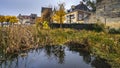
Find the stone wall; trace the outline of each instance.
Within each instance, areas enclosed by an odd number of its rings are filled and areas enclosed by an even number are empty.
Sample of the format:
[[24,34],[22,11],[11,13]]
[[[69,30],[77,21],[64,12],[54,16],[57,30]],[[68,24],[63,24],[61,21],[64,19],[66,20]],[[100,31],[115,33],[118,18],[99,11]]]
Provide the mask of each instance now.
[[97,9],[96,7],[97,12],[96,10],[96,16],[97,20],[101,21],[101,22],[109,24],[110,23],[120,23],[120,0],[103,0],[99,3],[97,3]]
[[96,17],[96,13],[91,13],[91,15],[90,15],[88,23],[96,23],[97,22]]

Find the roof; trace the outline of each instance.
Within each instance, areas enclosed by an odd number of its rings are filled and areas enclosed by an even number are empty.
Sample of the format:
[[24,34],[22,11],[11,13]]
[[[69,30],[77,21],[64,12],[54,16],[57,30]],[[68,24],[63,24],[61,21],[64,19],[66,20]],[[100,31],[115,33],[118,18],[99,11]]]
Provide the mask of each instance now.
[[80,4],[73,7],[75,8],[71,8],[69,11],[68,9],[68,12],[72,12],[78,10],[85,11],[89,12],[90,10],[86,5],[82,3],[83,4]]
[[32,17],[37,17],[37,14],[26,15],[22,15],[20,14],[16,17],[20,18],[29,19]]
[[75,5],[75,9],[84,10],[85,11],[89,11],[88,7],[84,4],[80,4],[76,6]]
[[46,10],[52,11],[52,8],[44,7],[43,6],[41,11],[42,13],[45,9]]
[[86,11],[77,9],[68,13],[67,14],[78,11],[81,12],[88,13],[86,14],[91,14],[91,12]]

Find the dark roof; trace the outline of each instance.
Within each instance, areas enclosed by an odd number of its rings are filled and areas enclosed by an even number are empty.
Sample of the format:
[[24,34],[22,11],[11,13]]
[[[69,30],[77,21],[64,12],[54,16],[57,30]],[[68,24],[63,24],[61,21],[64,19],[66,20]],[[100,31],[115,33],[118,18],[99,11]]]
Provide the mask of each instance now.
[[52,11],[52,8],[44,7],[43,6],[41,12],[45,12],[43,11],[46,10]]
[[25,19],[36,18],[37,16],[37,14],[26,15],[22,15],[20,14],[16,17]]
[[76,6],[75,5],[75,10],[78,9],[76,10],[80,9],[79,10],[89,11],[88,7],[84,4],[80,4]]
[[86,11],[90,11],[90,9],[84,4],[80,4],[75,6],[73,7],[75,8],[71,8],[71,9],[67,11],[70,12],[78,10]]

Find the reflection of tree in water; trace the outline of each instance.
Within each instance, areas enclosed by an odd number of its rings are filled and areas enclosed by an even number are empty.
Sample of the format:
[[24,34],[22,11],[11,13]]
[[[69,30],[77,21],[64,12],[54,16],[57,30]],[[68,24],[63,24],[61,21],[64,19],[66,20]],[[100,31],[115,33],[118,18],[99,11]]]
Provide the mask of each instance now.
[[89,51],[82,49],[78,46],[73,45],[69,45],[68,47],[70,51],[76,52],[79,53],[80,56],[83,56],[83,59],[88,65],[91,61],[91,57]]
[[[21,68],[19,66],[20,62],[20,58],[18,53],[16,54],[5,54],[1,55],[5,58],[4,59],[3,61],[0,61],[0,68]],[[27,58],[29,57],[25,56],[21,56],[21,57],[24,63],[24,60],[26,62],[24,67],[27,68],[26,64],[27,66]],[[22,55],[24,53],[25,54],[29,53],[26,51],[27,52],[22,52]]]
[[111,66],[107,63],[106,62],[108,61],[97,57],[94,57],[93,61],[91,58],[93,57],[90,55],[90,52],[80,48],[78,45],[78,47],[74,45],[69,45],[68,47],[70,51],[76,52],[79,53],[80,56],[83,56],[83,59],[87,64],[91,64],[93,67],[98,68],[111,68]]
[[18,62],[17,64],[17,60],[18,54],[11,54],[13,55],[6,54],[8,55],[4,54],[1,56],[4,57],[2,61],[0,63],[0,68],[12,68],[13,61],[12,63],[12,61],[16,60],[15,66],[16,65],[17,67]]
[[62,46],[46,46],[45,48],[45,52],[48,57],[52,57],[52,56],[57,59],[58,59],[58,63],[62,64],[63,62],[64,64],[64,59],[65,53],[64,49],[66,49]]
[[[94,57],[94,59],[92,59],[92,58],[89,51],[79,48],[81,47],[77,47],[74,45],[70,45],[66,47],[70,50],[68,51],[70,51],[74,52],[79,53],[80,56],[82,56],[85,63],[90,64],[94,67],[97,68],[111,68],[111,66],[105,62],[107,61],[99,58]],[[65,46],[45,46],[47,47],[43,47],[43,48],[30,51],[31,52],[35,53],[34,54],[34,55],[39,54],[42,52],[40,51],[44,51],[47,57],[50,58],[52,57],[57,59],[55,60],[58,60],[58,63],[63,64],[64,63],[65,53],[65,49],[66,51]],[[3,58],[4,56],[6,60],[2,61],[0,61],[0,68],[21,68],[19,67],[21,62],[20,61],[20,57],[17,55],[3,55]],[[28,68],[27,66],[29,66],[28,62],[29,62],[28,56],[24,57],[23,55],[24,60],[23,58],[22,62],[25,62],[25,66],[23,67]],[[25,53],[27,53],[26,51]]]

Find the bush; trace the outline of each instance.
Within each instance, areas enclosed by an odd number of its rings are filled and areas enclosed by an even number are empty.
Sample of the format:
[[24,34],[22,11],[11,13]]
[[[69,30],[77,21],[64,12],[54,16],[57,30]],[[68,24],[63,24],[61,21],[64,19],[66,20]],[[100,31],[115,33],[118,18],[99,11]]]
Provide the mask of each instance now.
[[44,21],[42,25],[43,25],[43,29],[49,29],[50,28],[47,21]]
[[93,26],[93,30],[97,32],[99,32],[104,31],[105,27],[104,24],[96,24]]
[[112,34],[120,34],[120,27],[119,29],[111,28],[110,30],[109,28],[109,33]]

